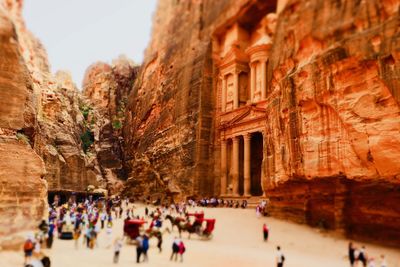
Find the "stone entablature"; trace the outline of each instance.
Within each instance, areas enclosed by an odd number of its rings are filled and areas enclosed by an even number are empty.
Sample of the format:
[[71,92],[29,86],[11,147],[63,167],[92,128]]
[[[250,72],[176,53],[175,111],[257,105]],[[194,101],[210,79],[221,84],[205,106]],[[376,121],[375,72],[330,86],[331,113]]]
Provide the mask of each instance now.
[[266,116],[265,101],[258,103],[261,105],[253,105],[245,106],[231,112],[228,112],[221,115],[221,122],[219,128],[221,132],[221,139],[231,138],[235,136],[244,135],[248,133],[260,131],[265,127]]

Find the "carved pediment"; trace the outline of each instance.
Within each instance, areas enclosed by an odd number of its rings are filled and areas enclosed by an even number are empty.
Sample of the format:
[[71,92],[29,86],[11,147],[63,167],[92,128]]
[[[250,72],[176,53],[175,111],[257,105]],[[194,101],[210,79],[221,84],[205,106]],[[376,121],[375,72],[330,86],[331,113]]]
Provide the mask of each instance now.
[[231,117],[230,118],[226,117],[226,120],[221,122],[221,127],[224,128],[235,127],[233,126],[241,124],[245,124],[248,122],[252,122],[252,121],[260,119],[265,120],[266,113],[266,109],[258,107],[252,106],[250,106],[245,109],[241,110],[236,114],[235,114]]
[[223,68],[234,63],[245,64],[247,65],[248,61],[249,63],[249,58],[247,54],[242,51],[242,50],[235,46],[232,46],[230,49],[222,59],[220,63],[220,67]]

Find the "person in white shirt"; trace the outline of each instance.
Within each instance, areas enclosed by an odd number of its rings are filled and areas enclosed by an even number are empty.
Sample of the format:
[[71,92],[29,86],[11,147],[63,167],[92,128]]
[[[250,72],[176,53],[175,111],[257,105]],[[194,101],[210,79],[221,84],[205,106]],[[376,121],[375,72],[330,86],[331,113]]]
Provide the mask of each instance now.
[[277,246],[276,260],[277,266],[278,267],[283,267],[283,266],[285,259],[284,255],[281,250],[280,246]]
[[380,267],[387,267],[388,266],[386,260],[385,255],[382,254],[380,258],[381,259],[380,263]]
[[122,239],[118,237],[118,238],[115,239],[114,244],[114,257],[113,261],[114,263],[118,263],[119,257],[120,252],[123,244],[122,241]]

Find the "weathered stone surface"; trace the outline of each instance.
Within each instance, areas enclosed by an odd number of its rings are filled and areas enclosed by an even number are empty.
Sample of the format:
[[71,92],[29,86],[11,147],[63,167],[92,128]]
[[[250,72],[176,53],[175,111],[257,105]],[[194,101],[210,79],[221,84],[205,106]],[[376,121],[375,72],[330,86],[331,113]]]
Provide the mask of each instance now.
[[[264,155],[268,162],[264,167],[267,175],[264,186],[271,197],[271,204],[282,208],[273,210],[276,216],[293,216],[314,224],[316,219],[344,224],[349,234],[359,234],[384,238],[397,242],[400,238],[392,233],[399,232],[400,210],[394,205],[377,205],[377,203],[396,203],[400,196],[400,165],[398,161],[400,154],[400,127],[399,88],[392,77],[399,75],[399,63],[396,59],[399,48],[398,5],[390,1],[348,1],[344,3],[333,1],[290,1],[280,15],[267,74],[269,78],[269,92],[277,97],[270,100],[265,141],[269,146]],[[338,177],[344,177],[345,190],[336,182]],[[293,185],[293,179],[306,189],[302,192]],[[345,194],[344,203],[334,201],[340,194]],[[296,206],[303,206],[304,210],[292,213]],[[317,186],[322,183],[328,184],[326,188]],[[324,208],[317,204],[327,202]]]
[[[312,224],[345,230],[350,235],[385,239],[398,244],[400,212],[394,203],[399,200],[400,176],[400,119],[398,83],[395,78],[399,76],[399,4],[395,1],[327,1],[319,0],[297,1],[213,1],[160,1],[154,21],[152,40],[147,50],[135,89],[130,95],[124,130],[125,148],[130,175],[124,191],[138,196],[162,192],[184,196],[219,194],[221,177],[221,144],[225,136],[221,135],[234,124],[249,125],[264,116],[264,122],[257,125],[257,130],[262,136],[262,164],[258,165],[246,164],[251,173],[259,170],[261,178],[261,189],[271,201],[271,210],[274,215]],[[227,110],[222,110],[221,67],[231,56],[244,65],[250,63],[254,47],[245,50],[250,45],[266,46],[267,65],[256,69],[260,76],[266,76],[265,97],[254,94],[255,103],[246,102],[247,95],[237,92],[238,103],[225,98]],[[234,176],[243,177],[243,138],[236,143],[237,170],[231,166],[223,166],[231,181]],[[246,88],[246,81],[239,76],[236,85],[233,79],[227,81],[229,87]],[[233,189],[243,192],[243,178],[239,178]],[[265,82],[261,77],[254,86],[256,90]],[[234,138],[247,132],[229,132]],[[231,149],[223,157],[233,159]],[[250,74],[254,66],[249,65],[246,70]],[[236,92],[230,91],[228,97],[233,98]],[[377,206],[377,203],[393,203],[386,205]],[[250,143],[253,152],[258,148]],[[237,75],[244,71],[239,68]]]
[[130,96],[126,116],[126,123],[124,133],[128,166],[131,170],[126,192],[139,196],[164,192],[171,194],[179,193],[182,197],[196,194],[213,193],[214,187],[212,156],[210,148],[213,134],[213,114],[214,96],[212,79],[213,71],[211,52],[211,34],[215,27],[230,15],[236,13],[246,1],[223,1],[160,1],[153,23],[153,35],[145,54],[145,59],[134,90]]
[[0,195],[0,212],[2,219],[0,223],[0,249],[14,248],[17,245],[26,237],[22,235],[25,231],[36,229],[38,221],[47,215],[47,199],[46,182],[43,178],[45,171],[43,161],[33,150],[30,146],[22,141],[18,141],[16,137],[5,137],[4,135],[0,137],[0,183],[2,189]]
[[87,69],[83,83],[83,94],[93,106],[98,114],[97,129],[95,133],[95,150],[102,173],[106,179],[108,187],[111,193],[116,193],[121,191],[122,187],[122,181],[127,179],[126,175],[123,148],[123,144],[122,129],[124,122],[125,109],[129,93],[133,87],[133,84],[136,79],[138,68],[135,64],[124,56],[120,56],[119,58],[113,61],[111,65],[101,62],[95,63]]
[[20,244],[24,232],[35,228],[37,221],[46,215],[46,181],[42,179],[45,172],[43,161],[32,148],[33,141],[37,124],[37,104],[33,90],[33,81],[23,57],[19,33],[16,26],[18,18],[12,11],[15,3],[0,1],[0,160],[0,183],[2,189],[0,193],[0,215],[3,219],[0,223],[0,249],[14,248]]
[[51,191],[85,191],[90,184],[96,187],[104,187],[106,186],[99,168],[94,147],[90,145],[90,140],[88,140],[88,147],[85,152],[82,145],[83,137],[87,135],[90,136],[95,131],[98,118],[94,116],[94,112],[88,109],[86,118],[83,114],[89,106],[82,97],[73,83],[69,74],[65,72],[57,72],[55,76],[51,78],[51,82],[48,87],[43,88],[42,97],[42,116],[39,123],[40,127],[40,132],[36,135],[35,149],[45,162],[47,172],[45,177],[48,182],[48,189]]

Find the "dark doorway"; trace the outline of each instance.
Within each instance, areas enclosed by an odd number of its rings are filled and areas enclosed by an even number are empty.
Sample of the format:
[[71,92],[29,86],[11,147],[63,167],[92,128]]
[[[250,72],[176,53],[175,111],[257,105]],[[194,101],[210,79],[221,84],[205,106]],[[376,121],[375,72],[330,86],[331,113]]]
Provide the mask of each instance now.
[[262,133],[258,132],[252,134],[251,141],[251,194],[254,196],[259,196],[263,195],[261,184],[261,170],[263,158],[263,138]]

